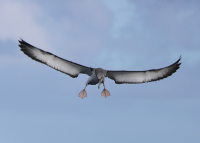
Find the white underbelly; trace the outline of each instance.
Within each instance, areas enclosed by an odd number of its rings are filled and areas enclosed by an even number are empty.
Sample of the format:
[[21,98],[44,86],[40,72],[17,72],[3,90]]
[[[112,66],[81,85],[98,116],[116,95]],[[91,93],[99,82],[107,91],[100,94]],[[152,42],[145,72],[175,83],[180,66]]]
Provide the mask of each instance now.
[[100,81],[99,80],[95,74],[94,71],[91,76],[89,78],[87,82],[87,84],[95,85],[96,84]]

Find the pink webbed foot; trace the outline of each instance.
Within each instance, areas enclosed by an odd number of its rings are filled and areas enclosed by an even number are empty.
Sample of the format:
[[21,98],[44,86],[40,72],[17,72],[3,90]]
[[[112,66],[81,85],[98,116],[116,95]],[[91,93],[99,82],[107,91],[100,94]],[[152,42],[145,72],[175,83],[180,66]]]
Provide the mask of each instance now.
[[87,93],[84,88],[79,94],[78,97],[82,98],[82,99],[86,97],[87,97]]
[[106,89],[104,88],[102,92],[102,97],[103,95],[106,99],[109,95],[110,97],[110,92]]

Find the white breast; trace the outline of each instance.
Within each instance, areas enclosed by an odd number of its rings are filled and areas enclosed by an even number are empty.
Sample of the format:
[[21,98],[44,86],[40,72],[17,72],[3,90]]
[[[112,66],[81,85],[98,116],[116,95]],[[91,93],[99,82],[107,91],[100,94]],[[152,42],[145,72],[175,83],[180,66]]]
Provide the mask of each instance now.
[[99,81],[95,73],[95,69],[94,71],[93,69],[92,74],[88,79],[87,84],[96,85]]

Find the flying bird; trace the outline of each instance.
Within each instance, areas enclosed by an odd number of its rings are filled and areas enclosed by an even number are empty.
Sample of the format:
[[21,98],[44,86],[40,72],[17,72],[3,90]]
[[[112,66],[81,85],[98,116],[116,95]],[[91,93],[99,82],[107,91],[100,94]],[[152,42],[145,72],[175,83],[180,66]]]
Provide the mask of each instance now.
[[104,88],[102,92],[102,97],[103,95],[106,99],[109,95],[110,97],[110,92],[106,89],[105,88],[105,77],[107,77],[115,81],[116,84],[125,84],[123,83],[132,84],[136,84],[155,81],[160,80],[166,78],[176,72],[176,70],[180,68],[181,63],[179,62],[181,59],[181,55],[180,57],[176,62],[169,66],[162,68],[143,71],[123,71],[125,70],[117,71],[105,70],[101,68],[93,68],[85,66],[66,60],[55,55],[33,46],[21,39],[20,41],[19,39],[19,46],[24,53],[25,54],[34,60],[47,65],[48,66],[66,74],[73,78],[77,78],[80,73],[88,75],[89,77],[87,81],[84,89],[80,92],[78,96],[83,99],[83,98],[87,97],[87,93],[85,90],[88,85],[94,85],[98,84],[98,89],[100,86],[100,84],[103,84]]

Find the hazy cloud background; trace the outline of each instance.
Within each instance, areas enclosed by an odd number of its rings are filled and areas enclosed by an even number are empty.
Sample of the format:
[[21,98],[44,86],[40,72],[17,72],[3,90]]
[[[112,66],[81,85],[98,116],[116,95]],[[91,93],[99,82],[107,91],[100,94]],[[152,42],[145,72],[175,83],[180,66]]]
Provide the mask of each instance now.
[[[180,142],[185,143],[195,143],[200,141],[199,133],[200,129],[200,98],[199,94],[200,50],[200,2],[196,0],[185,1],[177,0],[153,0],[149,1],[129,0],[81,0],[65,1],[59,0],[55,1],[39,0],[1,0],[0,5],[0,67],[1,71],[0,78],[0,142],[6,143],[39,142],[78,142],[99,143],[106,142],[147,143],[151,142],[158,143]],[[101,96],[102,86],[100,90],[96,86],[88,86],[86,90],[89,96],[83,100],[77,97],[79,92],[83,89],[88,77],[80,74],[78,78],[73,79],[66,75],[34,61],[27,57],[19,49],[17,41],[21,38],[35,46],[77,63],[93,67],[100,67],[112,70],[145,70],[165,67],[176,61],[182,55],[182,64],[180,69],[170,77],[161,81],[144,84],[130,85],[116,85],[111,79],[106,79],[106,86],[112,95],[106,99]]]

